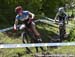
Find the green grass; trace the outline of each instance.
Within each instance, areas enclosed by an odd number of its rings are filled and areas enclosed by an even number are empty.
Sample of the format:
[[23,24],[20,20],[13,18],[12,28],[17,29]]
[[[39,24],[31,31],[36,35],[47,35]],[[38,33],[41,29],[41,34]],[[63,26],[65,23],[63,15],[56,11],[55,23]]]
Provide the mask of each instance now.
[[[31,49],[33,53],[31,54],[26,54],[26,49],[25,48],[21,48],[9,49],[0,49],[0,57],[11,57],[15,56],[18,57],[18,52],[21,56],[22,57],[34,57],[32,55],[36,53],[36,51],[34,47],[33,48],[29,48]],[[18,33],[17,32],[15,33],[11,33],[10,31],[7,33],[0,33],[0,43],[7,44],[9,44],[14,43],[12,44],[22,43],[22,38],[19,36],[21,35],[17,36]],[[44,34],[43,40],[44,38],[45,42],[49,42],[47,41],[51,39],[49,39],[52,35],[53,37],[53,33],[54,34],[57,32],[57,28],[55,28],[49,25],[45,24],[39,24],[38,26],[37,24],[38,30],[41,34],[42,36]],[[39,53],[41,53],[42,52],[39,48]],[[44,49],[46,48],[45,46]],[[50,30],[49,31],[49,29],[50,29]],[[53,31],[54,31],[55,32],[53,32]]]
[[[33,53],[31,54],[26,54],[26,52],[25,48],[18,48],[14,49],[0,49],[0,57],[9,57],[18,56],[18,52],[21,56],[22,57],[34,57],[31,55],[36,53],[36,52],[35,48],[29,48],[31,49]],[[4,43],[2,44],[8,43],[6,44],[11,43],[15,44],[18,43],[22,43],[22,39],[19,34],[19,37],[15,37],[17,33],[13,33],[9,32],[7,33],[0,33],[0,43]],[[47,41],[51,39],[48,39],[54,34],[55,34],[57,30],[56,29],[58,28],[55,28],[49,25],[46,24],[42,25],[44,24],[39,24],[38,26],[37,24],[38,30],[42,35],[44,34],[43,40],[44,38],[45,42],[49,42]],[[39,53],[41,53],[41,50],[39,48]],[[49,31],[49,29],[50,29],[50,30]],[[54,32],[53,33],[53,31],[54,31]],[[46,40],[45,41],[45,39],[46,39]],[[44,48],[45,50],[45,47]]]
[[[30,48],[33,53],[29,54],[26,53],[26,49],[25,48],[21,48],[9,49],[0,49],[0,57],[20,57],[18,56],[23,57],[35,57],[33,56],[36,52],[35,48],[33,47],[34,48]],[[55,33],[58,33],[58,26],[54,25],[53,26],[51,25],[39,23],[40,24],[36,26],[39,28],[37,28],[40,33],[41,34],[44,41],[45,42],[50,42],[50,38],[51,40],[53,36],[57,34]],[[10,43],[8,44],[14,43],[12,44],[22,43],[22,37],[21,39],[20,34],[16,33],[18,32],[14,33],[9,32],[7,33],[0,33],[0,43],[4,43],[2,44],[8,43],[6,44]],[[59,53],[57,54],[75,54],[75,47],[73,46],[64,46],[66,47],[61,47],[55,48],[49,47],[46,52],[49,52],[53,54]],[[39,52],[41,55],[42,52],[39,48]],[[44,47],[45,50],[47,47]],[[18,34],[19,36],[16,35]]]
[[63,47],[59,47],[58,49],[55,49],[51,52],[55,53],[62,54],[74,54],[75,56],[75,46],[67,46]]

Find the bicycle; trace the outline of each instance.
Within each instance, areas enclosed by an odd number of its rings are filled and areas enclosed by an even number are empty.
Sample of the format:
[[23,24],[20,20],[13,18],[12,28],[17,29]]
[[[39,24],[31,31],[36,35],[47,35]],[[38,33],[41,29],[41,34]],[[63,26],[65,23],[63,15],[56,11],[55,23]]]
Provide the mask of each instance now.
[[64,40],[62,39],[65,38],[66,30],[65,23],[64,19],[63,21],[60,21],[59,25],[59,29],[60,41]]
[[[42,43],[42,41],[41,37],[37,38],[36,37],[33,32],[32,29],[26,27],[22,29],[24,31],[21,33],[22,37],[22,41],[24,44],[27,43],[38,43]],[[26,49],[31,52],[29,48],[27,46]],[[36,48],[36,52],[38,52],[38,47],[34,47]],[[40,47],[42,51],[44,51],[43,47]],[[30,42],[29,41],[29,39],[28,38],[30,37]],[[28,37],[28,36],[29,36],[29,37]]]
[[[66,35],[66,23],[65,23],[65,20],[63,16],[59,21],[55,21],[56,23],[58,23],[59,26],[59,37],[60,37],[60,42],[62,42],[63,38],[65,38],[65,35]],[[68,22],[68,21],[67,21]],[[68,23],[67,24],[68,24]]]

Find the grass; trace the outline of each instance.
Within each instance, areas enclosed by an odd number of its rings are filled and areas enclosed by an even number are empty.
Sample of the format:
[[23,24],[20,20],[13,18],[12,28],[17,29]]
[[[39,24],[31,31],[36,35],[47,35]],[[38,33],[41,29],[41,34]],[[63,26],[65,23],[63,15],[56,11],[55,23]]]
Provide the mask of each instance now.
[[[33,56],[36,52],[35,48],[33,47],[34,48],[30,48],[33,53],[29,54],[26,53],[26,49],[25,48],[21,48],[9,49],[0,49],[0,57],[35,57]],[[39,28],[37,28],[40,33],[41,34],[44,41],[45,42],[50,42],[50,41],[56,34],[57,32],[58,34],[58,26],[54,25],[55,26],[46,24],[39,23],[37,26]],[[16,33],[11,33],[10,31],[7,33],[0,33],[0,43],[7,44],[5,43],[9,44],[7,43],[11,44],[12,42],[13,44],[22,43],[22,38],[20,37],[20,33],[19,35],[16,31]],[[46,49],[47,48],[47,51],[45,51],[53,54],[75,54],[75,46],[66,46],[64,47],[59,47],[58,48],[56,47],[51,48],[53,47],[47,47],[49,48],[45,47],[43,48]],[[41,55],[42,52],[39,48],[39,52]],[[18,35],[17,36],[17,34],[18,34]]]
[[75,46],[67,46],[63,47],[59,47],[58,49],[55,49],[51,52],[55,53],[62,54],[74,54],[75,56]]
[[[0,49],[0,57],[18,57],[18,56],[21,56],[21,57],[34,57],[32,55],[36,53],[36,51],[34,47],[33,48],[30,48],[32,50],[33,53],[32,54],[26,54],[26,49],[25,48],[15,48],[15,49]],[[22,43],[22,39],[19,34],[19,36],[17,36],[18,33],[17,32],[16,33],[11,33],[10,31],[6,33],[0,33],[0,43],[6,44],[7,43],[7,44],[10,44],[13,43],[13,44]],[[49,42],[47,40],[50,40],[49,38],[51,37],[51,34],[53,36],[53,34],[55,34],[57,28],[51,27],[50,25],[44,24],[44,25],[43,24],[40,24],[36,26],[38,27],[38,31],[43,35],[44,34],[44,37],[43,38],[45,40],[45,42]],[[39,53],[41,53],[42,51],[39,49]],[[44,47],[44,50],[46,47]],[[54,31],[53,33],[52,31]],[[46,35],[47,33],[48,35]],[[49,30],[49,29],[51,29]],[[46,36],[45,36],[46,35]],[[45,39],[46,39],[46,40]]]

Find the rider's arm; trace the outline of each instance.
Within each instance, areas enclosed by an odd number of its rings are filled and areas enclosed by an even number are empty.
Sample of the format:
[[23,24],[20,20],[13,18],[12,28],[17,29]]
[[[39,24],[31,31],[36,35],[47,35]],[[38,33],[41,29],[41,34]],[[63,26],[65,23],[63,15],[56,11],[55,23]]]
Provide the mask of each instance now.
[[28,23],[32,22],[35,16],[33,13],[29,12],[29,16],[30,16]]
[[67,23],[68,25],[68,16],[65,11],[65,20]]
[[35,15],[33,13],[29,12],[29,14],[31,17],[31,19],[34,19]]
[[15,19],[14,27],[15,31],[17,28],[16,27],[18,23],[18,19]]
[[54,19],[56,21],[58,18],[59,13],[57,13]]

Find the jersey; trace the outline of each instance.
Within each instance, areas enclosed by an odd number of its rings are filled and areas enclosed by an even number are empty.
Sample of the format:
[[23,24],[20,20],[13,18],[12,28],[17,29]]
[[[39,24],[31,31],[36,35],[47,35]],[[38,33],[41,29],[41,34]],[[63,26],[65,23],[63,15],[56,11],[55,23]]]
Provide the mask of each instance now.
[[18,15],[17,13],[16,18],[17,19],[21,21],[24,21],[28,19],[29,17],[29,11],[23,11],[22,14],[22,16]]
[[64,20],[64,22],[67,18],[67,14],[64,12],[62,13],[58,12],[56,17],[59,21],[59,22]]

